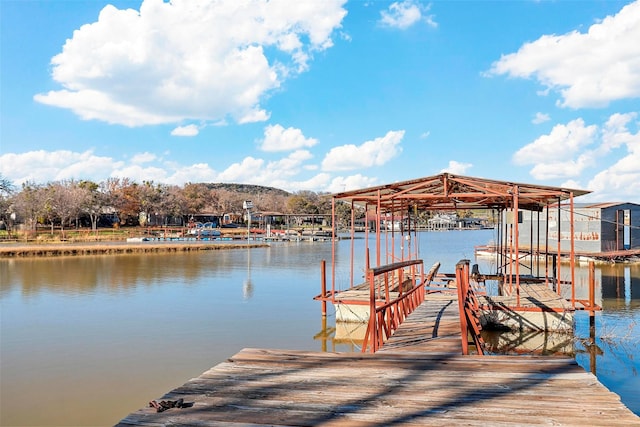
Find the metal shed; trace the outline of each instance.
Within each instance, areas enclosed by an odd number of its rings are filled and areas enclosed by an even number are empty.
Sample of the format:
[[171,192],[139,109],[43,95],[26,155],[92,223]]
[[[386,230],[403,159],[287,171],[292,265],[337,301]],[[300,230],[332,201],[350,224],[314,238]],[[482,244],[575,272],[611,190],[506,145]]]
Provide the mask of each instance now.
[[[624,202],[594,203],[574,203],[574,229],[573,236],[576,252],[585,253],[604,253],[640,249],[640,204]],[[571,243],[570,222],[570,206],[566,204],[556,204],[546,208],[539,216],[538,213],[523,211],[519,220],[521,225],[519,229],[521,241],[532,241],[536,246],[539,235],[542,240],[545,232],[548,228],[548,239],[552,241],[560,240],[560,247],[563,252],[569,252]]]

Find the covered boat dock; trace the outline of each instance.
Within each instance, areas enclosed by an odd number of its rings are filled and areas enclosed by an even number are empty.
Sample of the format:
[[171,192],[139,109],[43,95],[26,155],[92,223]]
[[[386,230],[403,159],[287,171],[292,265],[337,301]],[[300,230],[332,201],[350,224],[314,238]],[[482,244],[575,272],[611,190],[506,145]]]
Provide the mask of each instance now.
[[[496,214],[498,232],[497,271],[482,276],[473,267],[466,273],[475,306],[474,312],[481,322],[498,319],[510,319],[509,327],[529,327],[540,330],[548,330],[552,326],[558,330],[570,331],[573,327],[573,310],[580,309],[592,311],[599,310],[592,299],[577,299],[575,293],[575,256],[573,236],[574,198],[590,193],[584,190],[535,185],[442,173],[434,176],[334,194],[332,204],[334,223],[336,207],[339,203],[349,204],[351,211],[351,234],[352,238],[349,286],[345,289],[338,289],[336,282],[335,242],[332,258],[330,278],[323,272],[323,289],[316,299],[322,301],[324,314],[328,302],[335,305],[339,320],[341,313],[356,313],[368,323],[364,347],[373,352],[390,336],[401,322],[432,292],[440,292],[443,287],[460,285],[452,272],[448,274],[431,270],[427,271],[420,258],[417,245],[411,246],[411,240],[416,241],[418,215],[422,212],[448,212],[490,210]],[[520,274],[525,265],[520,260],[521,247],[531,247],[533,242],[520,242],[519,237],[520,218],[523,211],[542,212],[550,206],[560,206],[561,202],[569,203],[570,229],[564,235],[570,235],[569,279],[561,280],[560,248],[560,229],[555,230],[559,240],[553,242],[548,239],[549,232],[535,241],[546,243],[539,252],[544,254],[543,271],[534,277],[531,270],[526,274]],[[369,241],[374,240],[375,253],[365,255],[365,267],[354,265],[353,241],[357,211],[377,218],[374,232],[365,231],[366,247],[370,247]],[[488,276],[499,282],[499,294],[488,298],[481,286]],[[398,230],[384,228],[382,218],[394,222],[394,218],[401,218],[406,225]],[[363,268],[366,273],[365,283],[356,283],[354,272]],[[378,333],[384,337],[373,338]]]

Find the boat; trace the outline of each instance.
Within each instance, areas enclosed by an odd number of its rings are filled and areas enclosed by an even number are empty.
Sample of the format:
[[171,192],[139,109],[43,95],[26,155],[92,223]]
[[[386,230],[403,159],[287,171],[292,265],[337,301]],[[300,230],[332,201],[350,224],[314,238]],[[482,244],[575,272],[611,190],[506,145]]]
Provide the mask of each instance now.
[[221,237],[221,231],[216,228],[212,222],[208,222],[203,224],[201,223],[196,223],[190,230],[189,228],[188,234],[199,237]]

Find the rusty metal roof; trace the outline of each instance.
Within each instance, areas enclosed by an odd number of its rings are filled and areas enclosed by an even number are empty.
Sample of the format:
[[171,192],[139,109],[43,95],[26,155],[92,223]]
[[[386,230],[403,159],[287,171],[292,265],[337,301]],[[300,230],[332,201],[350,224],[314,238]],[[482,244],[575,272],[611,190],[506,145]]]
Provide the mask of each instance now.
[[380,204],[381,212],[395,212],[413,208],[420,210],[490,209],[510,208],[514,206],[517,192],[519,209],[538,211],[550,204],[569,199],[572,193],[574,197],[590,193],[590,191],[511,182],[442,173],[438,175],[362,189],[332,194],[336,200],[353,201],[356,205],[372,206]]

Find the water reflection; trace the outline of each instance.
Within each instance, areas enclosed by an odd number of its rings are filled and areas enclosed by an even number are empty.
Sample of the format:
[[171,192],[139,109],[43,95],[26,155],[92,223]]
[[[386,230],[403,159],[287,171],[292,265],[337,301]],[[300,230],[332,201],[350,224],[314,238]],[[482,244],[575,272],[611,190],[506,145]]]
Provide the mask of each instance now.
[[250,248],[247,252],[247,276],[243,283],[243,298],[246,300],[250,299],[253,295],[253,284],[251,280],[251,251]]
[[483,331],[482,335],[485,340],[488,349],[490,353],[501,354],[525,354],[548,355],[574,355],[574,338],[573,334],[544,331],[522,330],[520,331]]
[[112,425],[128,413],[247,347],[282,348],[319,350],[321,345],[313,340],[319,307],[311,297],[319,292],[319,260],[330,258],[331,247],[327,244],[305,242],[250,249],[185,253],[0,260],[0,369],[1,373],[0,425]]

